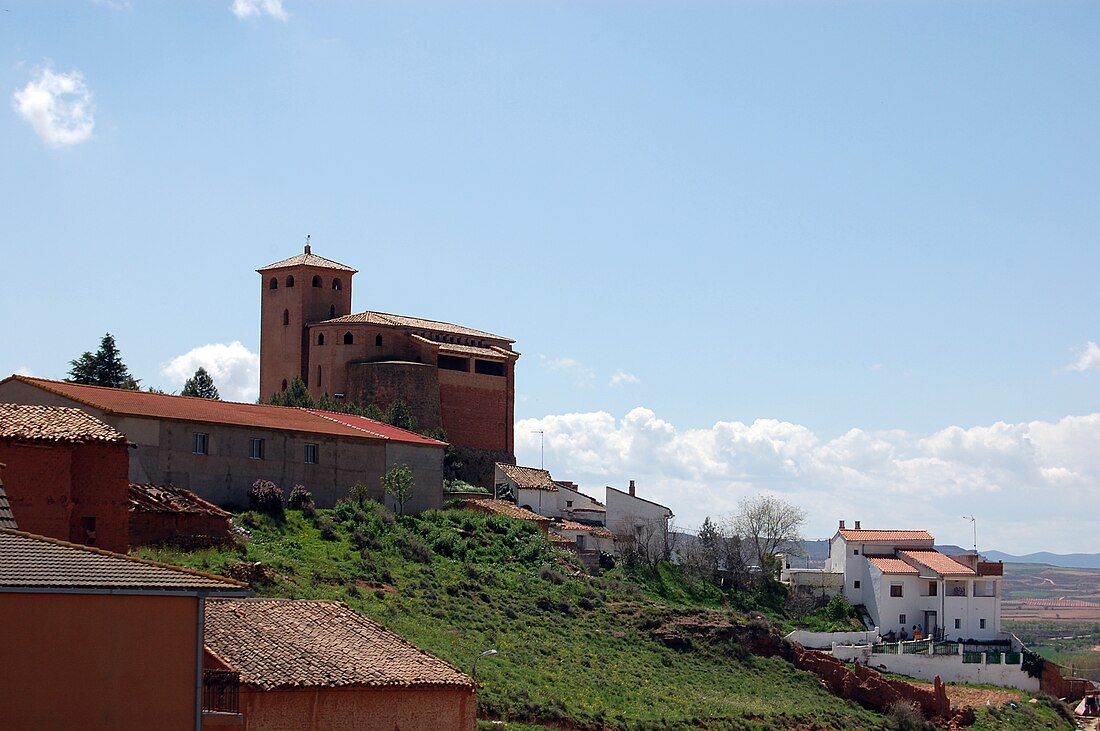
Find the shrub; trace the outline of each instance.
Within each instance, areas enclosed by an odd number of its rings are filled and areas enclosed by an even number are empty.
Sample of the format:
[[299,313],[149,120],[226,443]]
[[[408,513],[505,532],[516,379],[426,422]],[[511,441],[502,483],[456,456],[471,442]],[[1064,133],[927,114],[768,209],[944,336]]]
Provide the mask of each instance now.
[[325,540],[330,541],[338,540],[339,535],[335,528],[334,524],[331,518],[327,516],[321,516],[315,520],[315,526],[319,529],[321,537]]
[[249,504],[251,509],[278,519],[284,518],[283,497],[283,491],[273,481],[258,479],[253,484],[248,493]]
[[348,498],[351,503],[356,503],[362,508],[370,500],[369,489],[367,485],[358,480],[349,490]]
[[888,713],[890,728],[896,731],[921,731],[924,727],[924,722],[920,712],[916,706],[906,701],[898,701],[889,708]]
[[396,543],[403,556],[408,560],[424,564],[431,564],[433,555],[431,549],[416,535],[406,533],[398,539]]
[[313,506],[314,504],[312,493],[306,490],[302,484],[296,484],[291,490],[287,503],[289,508],[301,510],[308,506]]

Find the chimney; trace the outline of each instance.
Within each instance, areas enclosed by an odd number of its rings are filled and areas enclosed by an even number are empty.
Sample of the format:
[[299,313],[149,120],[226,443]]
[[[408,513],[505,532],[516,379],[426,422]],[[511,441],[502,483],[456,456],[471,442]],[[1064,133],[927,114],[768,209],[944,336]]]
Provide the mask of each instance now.
[[635,496],[636,489],[635,484],[635,480],[631,479],[629,482],[629,496]]
[[858,520],[854,522],[854,529],[856,530],[860,530],[860,521]]
[[845,520],[841,519],[840,521],[839,519],[839,529],[844,531],[845,527]]

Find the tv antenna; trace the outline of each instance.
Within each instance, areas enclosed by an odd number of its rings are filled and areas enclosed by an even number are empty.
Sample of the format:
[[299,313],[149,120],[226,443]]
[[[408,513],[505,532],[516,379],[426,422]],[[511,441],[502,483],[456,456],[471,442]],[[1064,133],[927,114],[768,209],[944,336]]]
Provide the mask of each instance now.
[[977,547],[976,532],[976,516],[962,516],[964,520],[968,520],[972,523],[973,531],[973,540],[974,542],[973,549],[976,556],[978,553]]
[[541,430],[534,430],[530,433],[536,433],[540,435],[540,469],[545,469],[544,464],[544,431],[540,429]]

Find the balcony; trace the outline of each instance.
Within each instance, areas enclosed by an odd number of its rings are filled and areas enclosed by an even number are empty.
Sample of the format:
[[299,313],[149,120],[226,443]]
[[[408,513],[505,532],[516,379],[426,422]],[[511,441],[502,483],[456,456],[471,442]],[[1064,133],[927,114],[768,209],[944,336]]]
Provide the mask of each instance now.
[[204,714],[213,713],[239,714],[239,696],[240,682],[239,673],[235,671],[212,669],[203,669],[203,685],[202,710]]

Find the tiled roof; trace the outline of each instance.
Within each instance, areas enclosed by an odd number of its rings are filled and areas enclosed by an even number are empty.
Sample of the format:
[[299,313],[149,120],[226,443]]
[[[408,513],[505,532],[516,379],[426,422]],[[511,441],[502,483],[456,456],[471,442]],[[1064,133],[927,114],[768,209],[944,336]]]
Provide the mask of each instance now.
[[286,268],[298,266],[311,266],[329,269],[335,269],[356,274],[357,270],[342,264],[324,258],[311,253],[311,248],[307,245],[303,254],[298,255],[260,268],[255,271],[260,272],[265,272],[270,270]]
[[176,486],[130,483],[129,488],[130,511],[147,513],[180,513],[213,515],[228,518],[231,514],[204,500],[191,491]]
[[880,569],[883,573],[894,574],[919,574],[918,570],[902,560],[893,556],[878,556],[866,555],[867,560],[873,565]]
[[355,612],[341,602],[277,599],[208,601],[205,610],[205,645],[240,673],[242,683],[266,689],[285,687],[393,686],[472,686],[472,680],[445,662],[415,647],[399,636]]
[[547,470],[513,465],[507,463],[497,462],[496,467],[500,470],[520,488],[553,491],[557,492],[558,488]]
[[589,533],[596,537],[614,539],[614,534],[606,528],[601,526],[592,526],[566,520],[563,520],[552,524],[550,528],[557,528],[562,530],[579,531]]
[[471,337],[491,339],[512,344],[514,340],[490,333],[445,322],[378,312],[368,311],[349,315],[323,321],[327,324],[366,324],[380,326],[399,327]]
[[0,438],[20,440],[75,443],[80,442],[126,442],[126,436],[82,410],[70,407],[0,404]]
[[372,436],[380,437],[388,440],[437,446],[446,446],[446,443],[423,435],[362,416],[336,412],[330,412],[311,409],[307,411],[322,418],[337,422],[352,427]]
[[412,339],[418,342],[437,347],[440,352],[502,361],[517,358],[519,354],[515,352],[498,347],[483,347],[468,345],[439,342],[419,335],[411,335]]
[[364,418],[361,426],[357,420],[331,418],[346,416],[329,412],[259,404],[249,404],[68,383],[15,375],[4,381],[17,380],[112,414],[217,424],[365,439],[389,439],[395,441],[422,443],[435,441],[402,430],[385,428],[381,423]]
[[932,550],[905,550],[897,552],[899,556],[908,558],[924,566],[941,575],[975,575],[976,572],[972,569],[938,551]]
[[867,530],[839,529],[839,533],[846,541],[865,542],[901,542],[924,541],[934,541],[933,536],[924,530]]
[[550,519],[520,507],[510,501],[491,499],[466,499],[464,504],[509,517],[541,523],[546,522]]
[[8,498],[4,489],[2,481],[0,481],[0,528],[18,529],[17,523],[13,515]]
[[210,574],[139,559],[121,554],[9,529],[0,529],[0,587],[34,589],[107,589],[117,591],[202,591],[239,595],[250,593],[246,584]]

